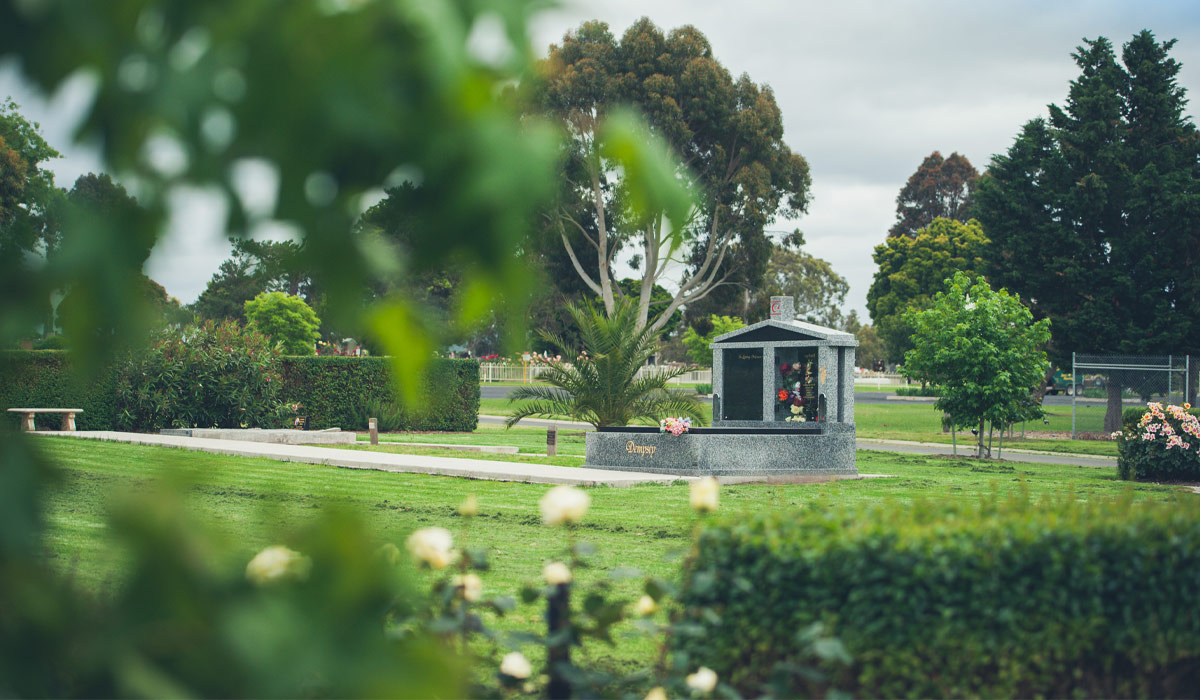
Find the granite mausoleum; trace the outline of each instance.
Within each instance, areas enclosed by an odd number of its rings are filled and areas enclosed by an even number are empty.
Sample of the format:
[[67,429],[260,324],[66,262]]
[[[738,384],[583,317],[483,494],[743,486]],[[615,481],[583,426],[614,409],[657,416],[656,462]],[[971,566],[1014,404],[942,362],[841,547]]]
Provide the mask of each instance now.
[[854,357],[857,340],[848,333],[795,320],[793,297],[772,297],[770,319],[717,337],[713,341],[714,427],[694,429],[678,437],[650,427],[606,427],[586,436],[586,466],[683,475],[768,476],[780,475],[855,476]]

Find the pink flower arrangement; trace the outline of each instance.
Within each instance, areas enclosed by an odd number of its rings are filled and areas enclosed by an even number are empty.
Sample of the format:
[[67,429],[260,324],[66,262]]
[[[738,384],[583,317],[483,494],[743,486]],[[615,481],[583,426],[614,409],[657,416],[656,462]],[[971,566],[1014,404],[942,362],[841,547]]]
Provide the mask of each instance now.
[[677,437],[684,433],[688,432],[691,426],[690,418],[682,417],[668,417],[660,421],[660,432],[669,433]]
[[[1146,411],[1136,426],[1136,430],[1127,433],[1119,432],[1113,434],[1113,438],[1119,440],[1138,440],[1147,441],[1162,440],[1166,450],[1178,449],[1186,451],[1194,447],[1200,453],[1200,419],[1188,412],[1190,405],[1186,403],[1182,406],[1149,402]],[[1178,430],[1172,425],[1171,420],[1178,424]]]

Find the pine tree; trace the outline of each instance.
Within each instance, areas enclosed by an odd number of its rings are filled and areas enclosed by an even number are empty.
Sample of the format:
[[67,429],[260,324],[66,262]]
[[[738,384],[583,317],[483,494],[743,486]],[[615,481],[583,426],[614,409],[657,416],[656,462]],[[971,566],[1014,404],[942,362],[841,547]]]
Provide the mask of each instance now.
[[[1175,81],[1180,65],[1166,55],[1174,42],[1159,43],[1145,30],[1126,44],[1119,64],[1110,41],[1102,38],[1086,42],[1074,55],[1081,75],[1071,83],[1065,106],[1050,106],[1049,121],[1033,120],[1026,125],[1006,155],[997,155],[979,184],[974,211],[991,241],[986,257],[993,284],[1006,286],[1029,300],[1035,317],[1053,320],[1051,356],[1060,367],[1068,365],[1073,351],[1119,354],[1165,354],[1195,347],[1200,328],[1183,309],[1194,308],[1200,288],[1194,267],[1200,224],[1200,141],[1195,125],[1184,116],[1185,94]],[[1104,429],[1113,431],[1120,426],[1121,377],[1112,375],[1107,383],[1109,400]]]

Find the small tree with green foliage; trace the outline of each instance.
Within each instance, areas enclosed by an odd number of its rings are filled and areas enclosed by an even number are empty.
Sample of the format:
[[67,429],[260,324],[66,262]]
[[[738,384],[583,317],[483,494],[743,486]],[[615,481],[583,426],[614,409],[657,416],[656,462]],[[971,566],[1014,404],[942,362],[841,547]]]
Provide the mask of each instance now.
[[903,373],[910,378],[930,382],[942,388],[942,396],[934,406],[949,415],[954,426],[960,428],[978,426],[978,457],[985,454],[983,438],[985,423],[1005,425],[1010,422],[1040,414],[1040,407],[1031,404],[1029,398],[1049,366],[1045,350],[1050,337],[1049,320],[1034,322],[1031,312],[1017,298],[1003,289],[995,291],[983,280],[959,271],[934,298],[930,307],[922,311],[909,309],[903,319],[915,329],[912,338],[914,347],[906,353]]
[[712,358],[711,341],[718,336],[745,327],[745,323],[740,318],[727,316],[719,316],[714,314],[710,316],[711,330],[706,334],[702,335],[690,326],[685,333],[682,341],[686,348],[689,359],[697,365],[711,366]]
[[521,386],[510,395],[510,402],[526,401],[517,406],[506,422],[508,428],[528,416],[565,416],[601,427],[626,425],[638,418],[657,420],[669,416],[689,417],[702,426],[707,420],[695,395],[668,389],[667,381],[687,371],[683,368],[660,371],[638,379],[637,374],[657,349],[657,328],[638,325],[638,307],[630,298],[617,298],[612,313],[608,317],[589,302],[580,305],[568,304],[567,309],[578,327],[583,343],[582,353],[572,348],[561,338],[543,331],[542,335],[566,358],[576,358],[573,363],[547,361],[540,378],[552,386]]
[[315,353],[314,344],[319,337],[318,329],[320,325],[320,321],[315,313],[303,299],[280,292],[264,292],[245,303],[246,318],[255,327],[281,346],[284,355],[311,355]]
[[938,218],[911,238],[906,235],[892,236],[874,249],[873,258],[878,267],[867,295],[867,308],[879,337],[886,343],[889,361],[900,362],[911,347],[912,327],[904,323],[904,312],[910,308],[921,309],[929,307],[931,297],[940,290],[945,280],[959,271],[982,275],[984,268],[983,257],[988,241],[983,229],[977,221],[960,222],[952,219]]

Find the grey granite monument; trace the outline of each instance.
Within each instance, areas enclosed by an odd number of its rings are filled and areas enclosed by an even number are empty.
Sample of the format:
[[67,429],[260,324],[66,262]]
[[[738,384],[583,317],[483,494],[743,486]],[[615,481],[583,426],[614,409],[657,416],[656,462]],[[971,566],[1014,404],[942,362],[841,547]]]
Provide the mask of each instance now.
[[795,320],[793,297],[772,297],[770,319],[717,337],[713,341],[714,427],[693,429],[677,437],[653,427],[605,427],[587,435],[585,466],[684,475],[750,476],[855,476],[854,355],[857,342],[852,334]]

